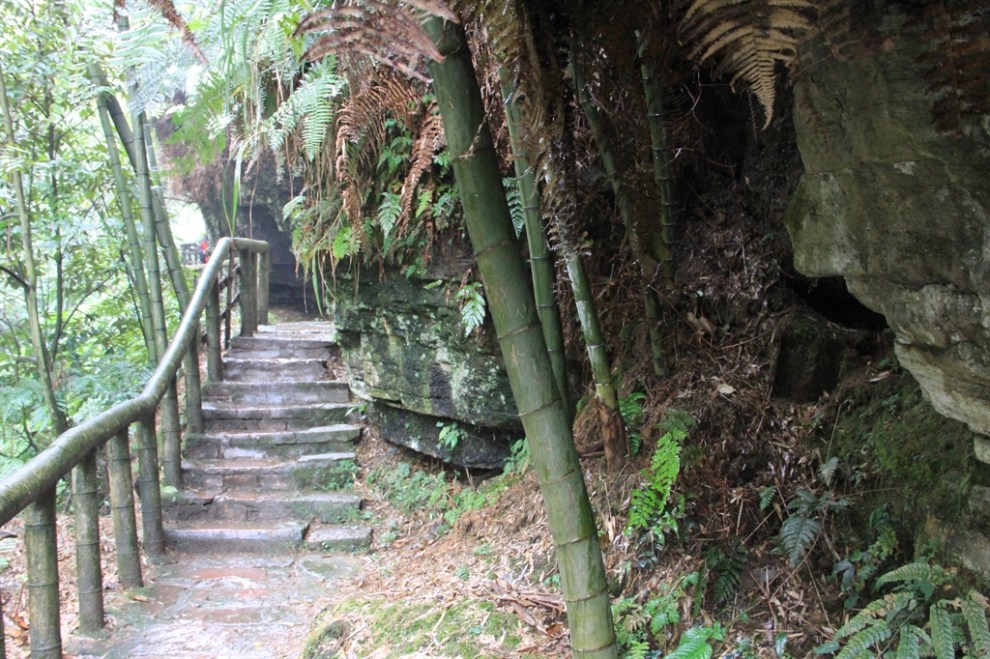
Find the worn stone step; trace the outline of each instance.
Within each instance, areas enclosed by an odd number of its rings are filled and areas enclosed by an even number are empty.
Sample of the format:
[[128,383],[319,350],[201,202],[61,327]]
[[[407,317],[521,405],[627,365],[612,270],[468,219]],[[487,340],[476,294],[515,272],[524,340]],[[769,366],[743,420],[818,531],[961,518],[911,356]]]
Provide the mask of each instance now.
[[209,459],[297,457],[310,454],[351,452],[355,441],[360,437],[362,426],[350,424],[336,424],[296,430],[265,432],[234,432],[199,434],[186,434],[184,455],[189,458],[205,458]]
[[350,398],[350,392],[346,381],[330,380],[319,380],[315,381],[281,382],[226,382],[210,383],[203,387],[203,394],[206,401],[273,405],[315,403],[346,403]]
[[276,325],[267,325],[259,326],[256,336],[280,338],[318,340],[332,342],[334,333],[331,324],[325,321],[308,321],[310,322],[286,323],[280,323]]
[[236,431],[277,431],[290,430],[344,423],[351,406],[345,403],[314,403],[298,405],[246,405],[213,401],[203,403],[203,418],[206,432]]
[[232,338],[228,356],[240,358],[268,359],[279,358],[295,358],[304,359],[309,358],[326,359],[332,356],[336,349],[332,342],[317,338],[311,339],[280,335],[261,336],[243,337],[239,336]]
[[191,552],[229,553],[236,552],[265,553],[282,553],[295,550],[301,545],[309,524],[308,522],[291,520],[273,521],[258,521],[220,522],[216,520],[198,520],[172,523],[164,527],[166,543],[177,550]]
[[316,381],[329,378],[329,372],[327,368],[328,358],[282,359],[259,359],[226,357],[223,361],[223,376],[225,380],[240,382],[281,382]]
[[237,488],[282,490],[295,489],[321,489],[332,488],[349,481],[353,473],[353,463],[355,456],[353,452],[341,452],[310,455],[287,459],[272,458],[256,459],[252,458],[234,459],[189,459],[182,462],[184,486],[191,489],[232,490]]
[[362,506],[361,496],[349,491],[293,490],[267,490],[239,489],[209,494],[202,490],[185,490],[172,497],[166,510],[167,518],[180,520],[207,519],[224,521],[317,520],[323,523],[354,521]]
[[304,544],[309,549],[328,552],[357,551],[370,547],[372,536],[372,527],[362,524],[346,524],[320,525],[314,524],[308,530]]

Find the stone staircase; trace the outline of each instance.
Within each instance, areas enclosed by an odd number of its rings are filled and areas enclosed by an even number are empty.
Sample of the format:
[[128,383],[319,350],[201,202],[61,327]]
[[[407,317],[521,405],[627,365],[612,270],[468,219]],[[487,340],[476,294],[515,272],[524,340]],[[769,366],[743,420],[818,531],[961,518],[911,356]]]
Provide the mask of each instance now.
[[358,522],[362,499],[345,488],[351,481],[355,457],[353,449],[362,427],[348,422],[350,394],[346,382],[332,379],[328,367],[334,359],[326,322],[300,322],[261,327],[255,337],[234,337],[223,364],[224,382],[208,384],[204,390],[204,434],[186,436],[183,465],[183,490],[174,495],[165,515],[166,542],[178,551],[216,553],[236,552],[275,553],[291,550],[348,551],[369,546],[371,528]]

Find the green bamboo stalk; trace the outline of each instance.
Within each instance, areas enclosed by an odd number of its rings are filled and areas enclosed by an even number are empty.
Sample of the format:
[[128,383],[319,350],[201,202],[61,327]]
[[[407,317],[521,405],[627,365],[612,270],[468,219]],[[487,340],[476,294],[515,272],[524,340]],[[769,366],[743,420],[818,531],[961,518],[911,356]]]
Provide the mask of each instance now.
[[[35,357],[37,374],[41,385],[46,407],[56,436],[68,429],[68,421],[57,400],[51,373],[51,357],[42,330],[37,297],[37,275],[32,242],[31,225],[20,172],[15,168],[8,168],[8,175],[11,185],[14,189],[16,209],[20,223],[24,265],[23,279],[22,284],[28,316],[31,341]],[[6,135],[6,149],[12,152],[16,150],[16,144],[12,119],[2,66],[0,65],[0,108]]]
[[207,336],[207,378],[209,382],[219,382],[223,380],[222,369],[221,346],[220,311],[219,282],[214,282],[210,289],[206,310]]
[[461,26],[435,17],[425,20],[424,27],[445,59],[430,66],[467,227],[486,292],[517,408],[529,442],[555,545],[575,658],[618,656],[603,563],[593,515],[566,413],[556,386],[528,278],[514,234],[468,46]]
[[138,425],[138,464],[137,491],[140,498],[144,548],[149,557],[160,560],[164,555],[164,533],[162,521],[161,493],[159,483],[155,419],[153,414],[141,420]]
[[656,375],[663,375],[666,371],[663,350],[663,338],[660,333],[661,316],[659,303],[652,285],[658,264],[669,258],[658,232],[648,232],[646,239],[650,246],[645,245],[628,189],[623,183],[616,164],[614,149],[606,129],[605,120],[589,91],[582,58],[574,51],[571,58],[571,72],[581,105],[598,148],[600,160],[611,183],[619,211],[627,230],[631,245],[642,270],[643,281],[644,309],[648,324],[653,370]]
[[59,585],[55,521],[56,511],[56,496],[53,488],[26,509],[24,530],[27,566],[27,583],[29,598],[30,644],[30,656],[34,659],[60,659],[62,655],[62,642],[60,628]]
[[535,174],[526,157],[521,132],[521,110],[513,89],[511,74],[504,66],[499,71],[507,124],[513,155],[516,181],[523,204],[526,237],[529,251],[534,297],[558,390],[569,417],[573,417],[573,407],[570,402],[561,316],[553,294],[555,276],[554,265],[546,239],[546,228],[539,207],[539,196]]
[[[189,299],[189,290],[184,267],[174,240],[165,203],[164,194],[159,181],[153,181],[152,192],[152,203],[158,240],[164,256],[175,296],[179,305],[180,313],[185,313]],[[193,342],[184,358],[184,371],[186,379],[186,409],[187,431],[197,433],[203,432],[203,424],[201,380],[199,368],[199,342]],[[153,177],[158,168],[153,145],[153,133],[145,115],[142,113],[142,130],[149,167],[149,177]],[[178,444],[169,444],[176,455],[168,456],[168,462],[163,461],[166,467],[166,480],[169,481],[169,474],[175,472],[171,465],[180,463],[179,448]]]
[[143,582],[137,536],[128,430],[124,428],[110,439],[107,445],[108,476],[111,504],[110,503],[116,548],[118,579],[121,585],[126,588],[139,588],[143,586]]
[[[121,164],[108,107],[110,96],[109,92],[103,91],[98,95],[97,106],[107,146],[122,213],[135,286],[138,296],[141,321],[150,363],[154,363],[155,348],[151,301],[145,271],[140,238],[137,231],[131,201],[131,196]],[[105,86],[105,78],[98,64],[91,64],[88,69],[90,78],[97,86]],[[130,134],[130,129],[121,113],[124,129],[118,124],[117,129],[119,133]]]
[[580,256],[575,253],[564,258],[570,280],[576,308],[579,320],[585,340],[597,397],[610,409],[618,409],[618,399],[611,372],[610,362],[603,339],[590,286]]
[[[135,129],[133,143],[140,204],[145,244],[145,261],[147,265],[155,330],[156,362],[167,350],[167,334],[162,297],[161,277],[159,268],[156,223],[153,207],[153,197],[150,177],[148,173],[143,131]],[[181,489],[180,432],[179,407],[174,377],[161,403],[163,456],[162,463],[166,484]],[[141,117],[137,114],[133,119],[134,126],[141,126]]]
[[77,584],[79,599],[79,628],[84,633],[92,633],[102,629],[104,622],[104,608],[100,548],[98,481],[96,452],[92,451],[74,468],[72,479],[73,498],[75,509]]
[[656,76],[656,66],[644,57],[647,44],[642,32],[636,31],[636,35],[641,63],[641,73],[646,104],[648,122],[651,138],[651,155],[654,171],[654,179],[660,193],[660,241],[662,249],[659,255],[664,284],[669,286],[672,281],[672,252],[676,223],[674,210],[676,202],[672,177],[672,159],[666,130],[663,123],[664,113],[663,92],[662,87]]
[[239,250],[239,270],[241,317],[241,326],[240,335],[246,337],[252,336],[256,333],[258,325],[258,318],[257,295],[258,290],[257,273],[257,255],[247,250]]

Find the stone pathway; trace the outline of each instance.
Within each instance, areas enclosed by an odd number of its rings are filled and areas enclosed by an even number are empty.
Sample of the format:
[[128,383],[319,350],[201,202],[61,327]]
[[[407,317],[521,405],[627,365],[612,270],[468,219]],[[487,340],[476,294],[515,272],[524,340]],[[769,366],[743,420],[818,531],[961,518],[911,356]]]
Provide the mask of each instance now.
[[182,489],[167,508],[165,530],[170,551],[165,563],[152,567],[145,579],[152,586],[140,594],[118,594],[107,603],[114,629],[102,639],[72,638],[66,644],[67,653],[80,656],[197,658],[218,657],[258,658],[298,656],[313,621],[335,580],[360,574],[363,558],[352,553],[369,545],[371,528],[359,522],[361,499],[342,487],[350,482],[354,461],[353,443],[360,437],[361,427],[348,422],[349,394],[346,383],[328,379],[332,347],[323,322],[297,322],[262,328],[255,337],[235,337],[224,361],[224,382],[209,384],[204,391],[205,433],[185,437]]

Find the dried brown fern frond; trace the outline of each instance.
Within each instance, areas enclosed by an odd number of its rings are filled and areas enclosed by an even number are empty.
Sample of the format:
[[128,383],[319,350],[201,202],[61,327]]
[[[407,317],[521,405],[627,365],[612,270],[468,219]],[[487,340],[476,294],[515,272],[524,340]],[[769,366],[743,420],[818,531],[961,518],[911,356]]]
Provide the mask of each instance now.
[[[208,60],[200,48],[188,25],[171,0],[148,0],[149,4],[156,9],[167,22],[180,32],[183,40],[189,47],[197,59],[204,64],[208,64]],[[115,24],[122,11],[126,9],[126,0],[114,0],[113,7],[113,16]]]
[[840,61],[848,59],[851,55],[850,51],[855,41],[850,37],[852,25],[850,0],[819,0],[817,4],[817,10],[816,26],[834,58]]
[[413,214],[415,197],[415,193],[423,176],[431,170],[435,154],[446,145],[446,141],[441,118],[435,103],[431,103],[425,113],[425,119],[419,129],[419,135],[414,141],[409,159],[409,169],[404,180],[401,192],[401,213],[396,224],[396,230],[400,235],[404,234],[410,218]]
[[427,78],[422,74],[425,59],[442,59],[432,41],[422,28],[421,17],[425,12],[456,21],[456,17],[440,0],[416,0],[403,5],[375,0],[362,0],[361,2],[337,3],[331,7],[314,13],[301,20],[294,34],[318,34],[317,38],[304,55],[304,59],[311,61],[318,60],[330,53],[359,53],[398,69],[407,75],[425,82]]
[[798,45],[812,33],[814,5],[808,0],[692,0],[681,17],[681,39],[688,49],[690,57],[700,62],[715,58],[718,62],[716,69],[717,74],[730,76],[730,84],[744,83],[764,109],[764,129],[773,118],[776,89],[776,70],[778,62],[789,68],[796,62]]
[[924,16],[929,28],[922,35],[928,45],[925,61],[931,65],[925,75],[929,83],[928,92],[936,96],[932,108],[933,121],[939,130],[958,137],[962,135],[963,126],[967,121],[990,113],[990,9],[982,0],[954,1],[939,0],[925,7]]

